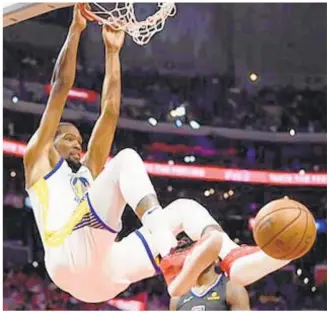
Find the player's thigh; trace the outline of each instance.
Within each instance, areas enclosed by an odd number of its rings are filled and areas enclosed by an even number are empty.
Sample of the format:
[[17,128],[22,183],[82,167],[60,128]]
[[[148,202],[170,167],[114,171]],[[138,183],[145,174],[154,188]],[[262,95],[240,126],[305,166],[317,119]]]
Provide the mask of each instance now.
[[116,162],[111,161],[104,169],[95,180],[87,193],[87,197],[91,212],[97,221],[101,224],[108,230],[114,232],[120,231],[121,227],[121,218],[126,204],[121,193],[119,185],[119,175],[118,170],[116,167]]
[[150,233],[145,229],[141,229],[129,235],[120,241],[113,244],[111,249],[109,262],[110,262],[112,270],[116,273],[120,273],[122,280],[127,279],[131,283],[153,276],[160,272],[156,259],[158,252],[153,243]]

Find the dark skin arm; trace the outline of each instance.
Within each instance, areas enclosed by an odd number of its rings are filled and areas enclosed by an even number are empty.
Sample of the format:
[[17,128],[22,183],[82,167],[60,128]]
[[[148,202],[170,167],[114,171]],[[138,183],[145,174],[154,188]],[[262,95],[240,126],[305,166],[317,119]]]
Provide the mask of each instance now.
[[101,113],[95,125],[89,142],[87,152],[83,162],[89,169],[94,177],[97,177],[104,167],[110,152],[118,121],[120,112],[121,96],[121,68],[119,56],[119,53],[124,41],[124,31],[115,31],[107,26],[103,26],[103,38],[105,46],[106,63],[105,68],[105,76],[103,86],[101,104]]
[[177,310],[177,306],[179,299],[179,297],[173,297],[170,299],[169,310],[171,311],[175,311]]
[[196,282],[199,276],[205,268],[211,264],[218,259],[218,254],[221,248],[222,244],[222,234],[217,230],[213,230],[203,235],[198,244],[193,250],[188,259],[185,263],[183,269],[173,281],[168,288],[168,291],[171,296],[178,297],[186,293]]
[[250,305],[249,296],[247,290],[242,286],[231,281],[230,280],[227,284],[226,289],[226,301],[229,306],[230,306],[231,310],[249,311],[250,310]]
[[53,140],[62,115],[68,94],[73,85],[75,79],[77,52],[81,33],[86,27],[86,20],[81,14],[76,5],[74,9],[73,19],[69,29],[67,37],[55,65],[51,82],[52,86],[49,98],[38,129],[29,142],[24,157],[24,164],[25,168],[33,166],[42,154],[50,150],[53,146]]

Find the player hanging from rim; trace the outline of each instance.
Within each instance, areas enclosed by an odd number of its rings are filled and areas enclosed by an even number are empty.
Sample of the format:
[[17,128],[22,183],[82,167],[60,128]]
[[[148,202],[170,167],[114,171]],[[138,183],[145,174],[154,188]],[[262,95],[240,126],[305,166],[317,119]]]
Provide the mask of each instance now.
[[[170,311],[208,311],[243,310],[250,310],[249,297],[247,290],[242,286],[229,280],[214,262],[205,269],[199,276],[195,285],[185,294],[179,297],[172,297],[170,300]],[[188,238],[182,238],[172,254],[173,256],[176,254],[180,254],[184,251],[192,249],[195,243]]]
[[96,291],[103,288],[103,267],[107,265],[108,252],[121,228],[121,216],[127,203],[132,208],[152,235],[157,248],[162,256],[166,255],[177,243],[175,238],[165,223],[163,217],[163,212],[141,158],[134,150],[126,149],[117,154],[107,167],[104,167],[112,145],[120,110],[121,94],[121,73],[119,53],[124,41],[124,31],[112,31],[108,26],[103,27],[103,38],[105,46],[106,65],[101,104],[101,113],[93,129],[85,157],[81,161],[82,139],[78,130],[73,124],[60,122],[67,97],[75,79],[77,53],[80,37],[88,23],[75,4],[73,18],[66,40],[56,62],[52,78],[52,89],[38,129],[29,141],[24,157],[26,188],[30,196],[36,220],[45,250],[45,262],[49,274],[58,286],[75,294],[81,299],[99,301],[96,297],[85,294],[88,285]]
[[[59,124],[68,94],[74,82],[78,44],[81,33],[86,28],[86,22],[75,6],[73,20],[66,40],[55,66],[52,82],[52,90],[38,130],[29,141],[24,158],[26,185],[31,200],[34,213],[44,247],[46,268],[50,276],[57,285],[77,298],[87,302],[100,302],[112,298],[128,287],[131,283],[154,275],[158,267],[154,260],[157,256],[165,257],[177,243],[174,235],[183,230],[194,240],[199,240],[204,229],[210,225],[218,225],[205,209],[194,201],[188,200],[177,200],[164,211],[160,206],[142,161],[136,152],[130,149],[123,150],[103,169],[112,143],[119,113],[121,88],[119,52],[123,43],[124,36],[123,32],[115,32],[103,27],[103,37],[106,49],[106,69],[102,97],[102,111],[92,133],[85,158],[81,162],[81,135],[73,124]],[[173,296],[182,294],[192,287],[200,273],[218,257],[217,249],[232,280],[239,280],[242,270],[245,285],[250,283],[287,264],[288,262],[271,259],[257,249],[240,248],[219,230],[211,232],[211,236],[193,251],[189,262],[185,262],[182,271],[178,271],[174,261],[172,271],[167,271],[168,259],[164,258],[160,263],[169,284],[169,291]],[[141,230],[130,235],[119,242],[114,242],[117,234],[121,227],[121,216],[127,202],[141,219],[144,225]],[[247,258],[252,251],[258,258]]]

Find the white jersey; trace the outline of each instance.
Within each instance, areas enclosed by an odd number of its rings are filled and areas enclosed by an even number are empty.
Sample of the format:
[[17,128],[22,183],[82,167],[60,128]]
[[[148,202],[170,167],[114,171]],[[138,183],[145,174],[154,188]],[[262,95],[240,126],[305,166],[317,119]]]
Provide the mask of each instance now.
[[[118,207],[116,200],[120,195],[116,186],[112,185],[115,174],[109,166],[94,181],[88,168],[82,165],[77,174],[73,172],[64,159],[60,159],[53,169],[28,190],[37,225],[40,233],[45,251],[45,265],[51,278],[57,286],[80,300],[87,302],[101,302],[111,299],[124,290],[133,282],[153,275],[155,266],[151,250],[148,245],[150,235],[145,231],[133,233],[120,242],[115,242],[117,231],[115,232],[108,227],[102,218],[107,211],[114,212],[118,209],[122,210],[121,203]],[[90,200],[90,193],[97,197],[97,206]],[[118,219],[114,225],[120,224]],[[118,215],[119,220],[122,216]]]
[[[46,233],[57,231],[63,227],[68,222],[83,199],[88,189],[93,181],[92,175],[87,167],[81,166],[78,172],[75,174],[62,157],[52,170],[35,184],[27,191],[30,197],[32,206],[36,221],[46,251],[49,246],[55,246],[48,242],[48,239]],[[59,240],[63,242],[64,237]]]
[[[62,289],[85,301],[98,302],[97,295],[93,295],[91,291],[97,286],[105,291],[103,284],[108,286],[110,282],[104,277],[99,281],[95,282],[96,278],[104,275],[98,263],[107,254],[102,249],[102,243],[110,241],[108,236],[116,236],[103,229],[102,224],[89,211],[89,205],[84,196],[94,181],[88,167],[82,166],[77,173],[73,172],[64,159],[60,159],[53,169],[27,191],[30,197],[33,210],[45,251],[45,262],[48,273],[54,282]],[[92,277],[96,285],[90,287],[93,283]],[[78,213],[78,219],[73,218]],[[108,294],[112,293],[107,289]]]

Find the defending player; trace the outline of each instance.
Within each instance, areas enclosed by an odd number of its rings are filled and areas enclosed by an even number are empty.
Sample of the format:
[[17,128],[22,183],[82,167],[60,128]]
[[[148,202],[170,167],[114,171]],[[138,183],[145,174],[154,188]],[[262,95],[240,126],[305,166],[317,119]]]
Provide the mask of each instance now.
[[[159,255],[153,241],[152,236],[144,226],[119,242],[115,243],[112,248],[112,257],[117,256],[121,259],[128,255],[135,246],[133,258],[135,267],[124,266],[117,264],[117,271],[131,278],[131,282],[135,282],[162,272],[167,283],[169,293],[172,297],[181,296],[190,290],[197,282],[199,276],[208,266],[220,260],[219,265],[231,281],[245,287],[286,265],[291,261],[274,259],[266,254],[257,246],[240,246],[233,242],[204,207],[194,200],[186,199],[178,199],[167,206],[164,210],[164,217],[173,233],[177,235],[184,231],[189,238],[198,243],[191,249],[178,253],[172,253],[162,258],[160,262],[155,261]],[[143,255],[140,246],[140,240],[144,244],[145,250]]]
[[86,20],[75,5],[73,19],[66,40],[55,65],[52,80],[52,89],[38,129],[29,142],[24,157],[24,164],[26,184],[45,251],[45,261],[48,273],[58,286],[85,301],[95,302],[107,300],[119,289],[118,285],[126,286],[128,279],[120,276],[120,281],[116,281],[116,286],[110,283],[116,280],[115,273],[110,273],[111,266],[108,261],[121,262],[117,259],[112,260],[110,255],[111,247],[121,227],[121,216],[127,203],[136,213],[151,234],[155,245],[161,255],[165,255],[178,243],[162,218],[163,212],[147,173],[142,160],[136,152],[130,149],[123,150],[104,168],[113,140],[120,111],[121,93],[121,74],[119,53],[124,41],[124,31],[113,31],[107,27],[103,27],[103,38],[105,46],[106,68],[101,101],[101,113],[92,132],[85,157],[81,161],[81,150],[82,138],[76,127],[69,123],[59,124],[68,94],[73,85],[75,79],[77,52],[81,33],[86,27]]
[[[246,289],[240,285],[229,280],[218,268],[215,263],[213,263],[205,269],[199,276],[195,285],[186,293],[180,297],[173,297],[170,301],[170,311],[214,311],[237,310],[250,310],[249,297]],[[181,253],[183,251],[192,249],[193,245],[196,244],[187,238],[183,238],[185,239],[180,241],[173,255]]]

